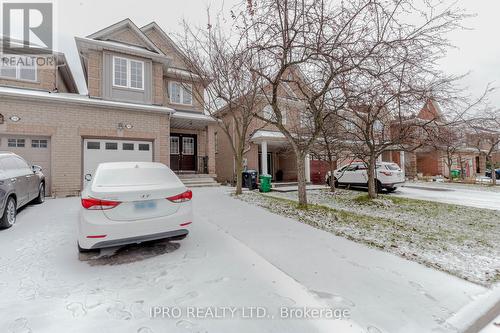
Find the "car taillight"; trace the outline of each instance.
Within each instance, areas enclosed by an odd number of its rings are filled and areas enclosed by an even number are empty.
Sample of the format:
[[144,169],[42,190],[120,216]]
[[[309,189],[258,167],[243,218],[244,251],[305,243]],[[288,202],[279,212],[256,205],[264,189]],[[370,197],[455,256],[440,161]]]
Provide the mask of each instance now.
[[380,173],[386,176],[392,176],[392,172],[384,171],[379,171]]
[[111,209],[119,205],[122,202],[115,201],[111,201],[103,200],[92,198],[82,198],[81,201],[82,206],[86,209],[91,210],[104,210]]
[[167,198],[167,200],[177,203],[179,203],[191,200],[192,198],[192,191],[190,190],[188,190],[180,194],[170,197]]

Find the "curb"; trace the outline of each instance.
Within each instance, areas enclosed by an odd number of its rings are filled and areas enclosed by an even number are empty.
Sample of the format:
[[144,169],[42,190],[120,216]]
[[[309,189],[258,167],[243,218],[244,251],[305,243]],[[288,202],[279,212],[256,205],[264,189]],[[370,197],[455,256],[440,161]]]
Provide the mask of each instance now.
[[472,302],[468,304],[461,309],[454,315],[446,321],[449,324],[458,329],[458,332],[465,333],[476,333],[483,329],[500,314],[500,285],[496,285],[493,289],[479,296]]

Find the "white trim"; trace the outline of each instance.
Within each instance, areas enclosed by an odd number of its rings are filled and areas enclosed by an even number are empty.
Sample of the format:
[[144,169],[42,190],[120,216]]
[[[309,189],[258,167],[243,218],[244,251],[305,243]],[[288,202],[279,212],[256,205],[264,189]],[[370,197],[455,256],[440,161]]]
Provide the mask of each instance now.
[[[168,86],[169,100],[170,104],[179,105],[183,105],[192,106],[193,104],[193,85],[190,83],[184,83],[177,81],[170,80]],[[172,101],[172,84],[178,84],[180,87],[180,103]],[[191,104],[183,103],[184,99],[184,92],[185,88],[183,87],[186,85],[190,86],[191,92]]]
[[142,30],[138,27],[128,18],[123,20],[105,28],[98,31],[86,37],[92,39],[100,39],[108,37],[109,35],[128,27],[149,47],[149,49],[159,54],[163,54],[163,52],[146,36]]
[[[145,75],[144,70],[145,68],[144,61],[117,56],[111,56],[113,57],[112,66],[112,84],[114,87],[130,89],[144,91],[145,89]],[[115,81],[115,71],[116,59],[126,60],[126,80],[127,82],[125,86],[116,84]],[[132,60],[134,62],[140,63],[142,67],[142,88],[132,87],[131,84],[131,64]]]
[[6,87],[0,86],[0,96],[5,97],[18,98],[24,100],[27,98],[31,98],[34,100],[45,101],[53,103],[57,102],[62,103],[73,103],[88,106],[93,106],[116,109],[117,108],[129,110],[136,110],[146,112],[152,112],[164,114],[175,114],[176,110],[165,106],[161,106],[113,101],[90,98],[84,95],[69,93],[51,93],[44,91],[19,88]]

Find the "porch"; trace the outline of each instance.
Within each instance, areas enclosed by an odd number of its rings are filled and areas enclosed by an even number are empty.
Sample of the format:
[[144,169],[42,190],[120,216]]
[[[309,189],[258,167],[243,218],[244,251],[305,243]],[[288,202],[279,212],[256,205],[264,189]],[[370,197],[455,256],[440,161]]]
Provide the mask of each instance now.
[[[250,149],[247,155],[247,159],[246,168],[256,170],[261,174],[271,175],[273,183],[278,186],[281,182],[283,186],[292,185],[297,181],[296,160],[295,155],[290,146],[285,136],[281,132],[272,131],[258,130],[252,136],[250,141],[251,143]],[[311,183],[310,158],[308,154],[305,159],[305,166],[306,182]]]
[[176,174],[185,175],[206,174],[215,177],[215,129],[216,123],[214,119],[197,111],[177,111],[172,115],[170,123],[170,138],[169,142],[170,162],[170,167]]

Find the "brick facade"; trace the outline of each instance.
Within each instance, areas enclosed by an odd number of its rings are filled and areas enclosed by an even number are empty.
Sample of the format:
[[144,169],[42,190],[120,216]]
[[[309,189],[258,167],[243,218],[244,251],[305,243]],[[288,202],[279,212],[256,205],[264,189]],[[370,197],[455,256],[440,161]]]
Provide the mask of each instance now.
[[[59,196],[78,195],[82,186],[83,147],[83,138],[101,137],[113,139],[131,139],[148,140],[153,142],[153,160],[169,165],[169,146],[168,141],[170,124],[168,115],[125,110],[76,105],[71,103],[60,103],[1,98],[0,112],[7,119],[14,114],[22,119],[16,123],[8,121],[1,130],[2,133],[11,134],[40,135],[51,137],[51,153],[52,195]],[[121,130],[117,128],[118,122],[125,122],[134,125],[131,130]]]

